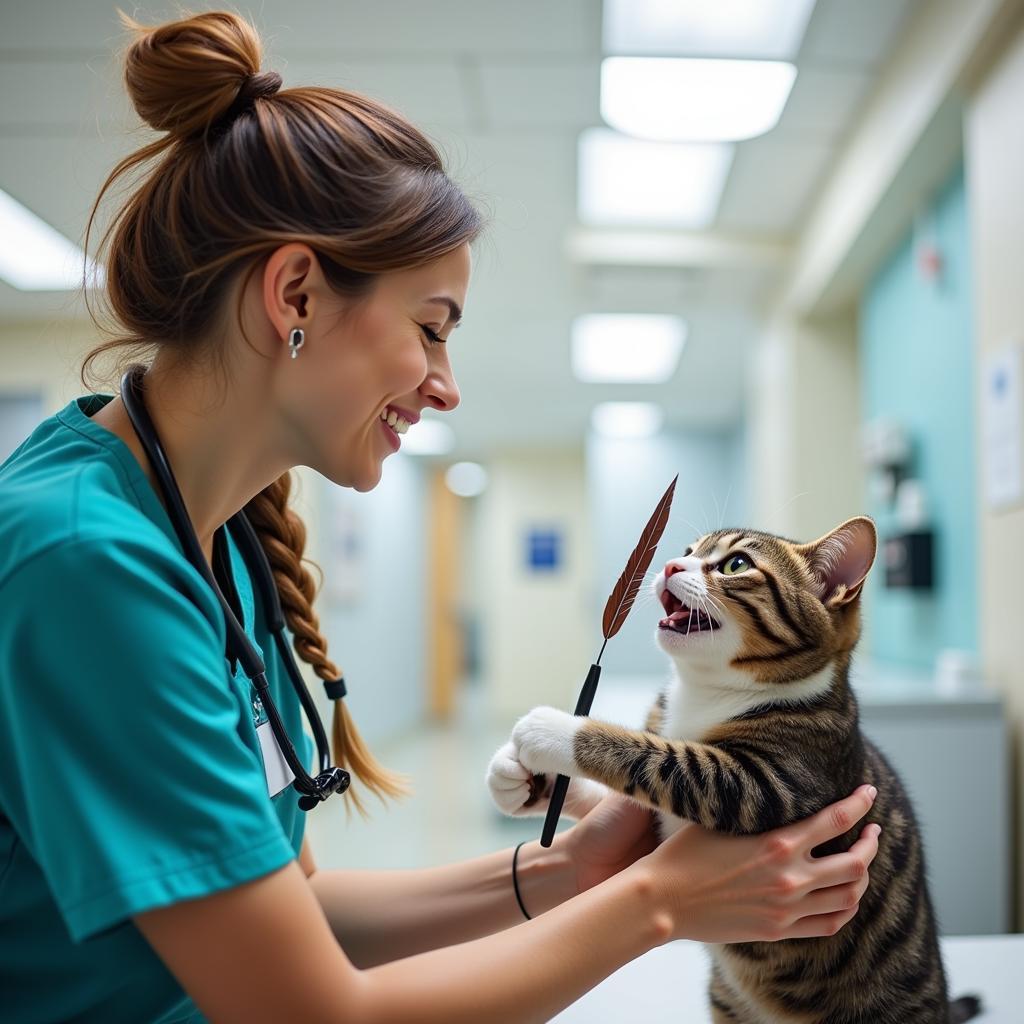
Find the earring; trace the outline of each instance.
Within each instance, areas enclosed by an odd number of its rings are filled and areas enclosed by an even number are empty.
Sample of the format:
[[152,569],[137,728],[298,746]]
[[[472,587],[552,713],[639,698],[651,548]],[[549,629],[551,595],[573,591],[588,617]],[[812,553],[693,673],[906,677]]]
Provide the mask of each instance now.
[[302,329],[298,328],[293,328],[289,336],[289,346],[291,353],[291,359],[297,359],[298,351],[304,344],[304,333]]

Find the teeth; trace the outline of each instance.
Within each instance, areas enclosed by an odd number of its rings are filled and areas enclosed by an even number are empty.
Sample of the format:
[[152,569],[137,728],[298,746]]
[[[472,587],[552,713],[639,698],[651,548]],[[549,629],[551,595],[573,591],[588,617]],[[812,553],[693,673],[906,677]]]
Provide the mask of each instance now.
[[397,433],[401,435],[407,432],[410,426],[409,422],[392,410],[386,410],[381,413],[380,418],[383,421]]

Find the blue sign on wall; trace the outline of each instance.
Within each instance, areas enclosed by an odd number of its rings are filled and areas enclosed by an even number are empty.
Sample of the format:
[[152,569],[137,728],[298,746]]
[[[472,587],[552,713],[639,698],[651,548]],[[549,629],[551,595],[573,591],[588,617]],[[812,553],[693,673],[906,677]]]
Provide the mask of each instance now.
[[549,572],[557,571],[561,567],[562,559],[563,538],[561,530],[548,528],[540,529],[532,528],[527,531],[526,559],[527,567],[530,571]]

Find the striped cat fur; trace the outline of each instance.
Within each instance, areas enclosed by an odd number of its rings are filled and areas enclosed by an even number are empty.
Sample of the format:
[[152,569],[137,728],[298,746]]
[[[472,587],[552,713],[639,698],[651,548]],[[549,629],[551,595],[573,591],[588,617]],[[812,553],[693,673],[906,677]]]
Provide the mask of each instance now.
[[[980,1007],[974,996],[949,1002],[919,830],[908,797],[888,761],[860,732],[857,702],[849,681],[851,657],[860,633],[860,593],[877,549],[873,521],[858,516],[808,545],[753,530],[728,529],[703,536],[658,574],[653,589],[665,612],[658,625],[657,642],[671,658],[673,674],[640,732],[542,707],[521,719],[506,750],[529,771],[548,773],[534,792],[545,796],[554,770],[576,777],[569,804],[578,818],[604,791],[596,782],[659,810],[663,836],[678,829],[683,818],[734,835],[760,833],[808,816],[869,782],[879,790],[871,812],[844,836],[813,851],[818,855],[849,848],[868,821],[882,828],[869,886],[853,919],[832,937],[708,946],[713,962],[710,998],[714,1024],[951,1024],[972,1018]],[[544,799],[527,808],[503,809],[510,813],[544,813]]]

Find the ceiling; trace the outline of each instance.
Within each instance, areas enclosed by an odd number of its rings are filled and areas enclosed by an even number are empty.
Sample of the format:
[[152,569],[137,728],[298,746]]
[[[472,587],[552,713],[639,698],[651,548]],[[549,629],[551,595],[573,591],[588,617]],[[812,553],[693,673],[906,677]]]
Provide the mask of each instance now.
[[[234,6],[250,13],[264,36],[267,66],[282,72],[286,84],[335,85],[369,93],[401,109],[441,145],[453,174],[484,206],[491,224],[478,249],[465,321],[450,347],[464,402],[450,417],[463,456],[481,455],[496,447],[581,439],[596,400],[649,398],[663,402],[671,424],[723,430],[739,422],[745,361],[763,302],[778,279],[784,255],[893,45],[919,0],[818,0],[796,57],[797,81],[778,126],[762,137],[739,144],[715,224],[693,241],[696,254],[661,266],[577,262],[566,251],[575,230],[575,141],[581,129],[597,124],[602,9],[599,0],[432,0],[302,0],[267,0]],[[123,41],[111,0],[5,0],[0,7],[0,185],[72,239],[81,240],[90,203],[110,166],[144,139],[124,95],[113,54]],[[675,379],[664,385],[586,385],[573,380],[569,366],[569,325],[574,314],[598,311],[679,312],[691,327]],[[0,281],[0,320],[80,316],[78,301],[66,295],[20,293]],[[716,239],[733,243],[740,256],[706,260],[701,246]],[[135,8],[139,20],[155,22],[175,15],[167,4]],[[777,258],[746,258],[764,242]],[[217,5],[193,2],[193,10]]]

